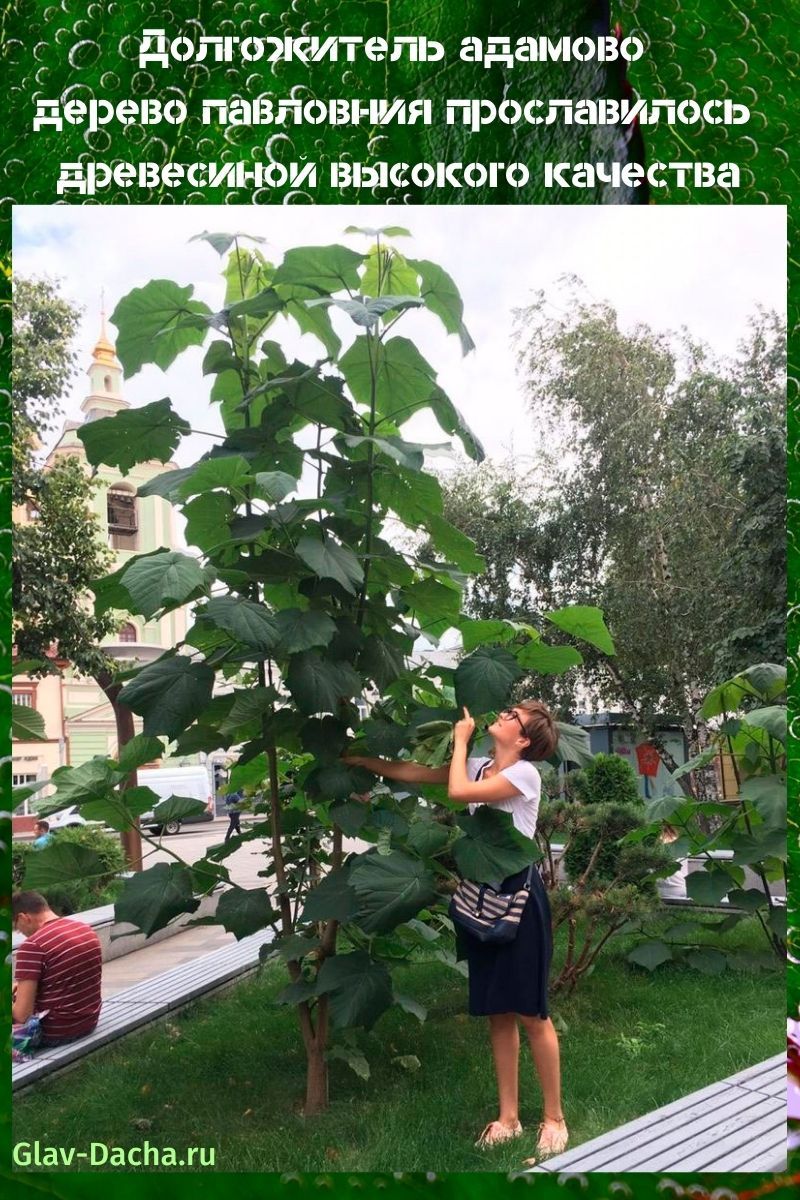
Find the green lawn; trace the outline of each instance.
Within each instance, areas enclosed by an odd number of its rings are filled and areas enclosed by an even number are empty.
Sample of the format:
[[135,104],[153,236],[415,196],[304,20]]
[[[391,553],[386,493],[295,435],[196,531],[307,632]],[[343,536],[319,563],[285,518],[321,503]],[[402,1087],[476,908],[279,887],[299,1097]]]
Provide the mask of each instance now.
[[[426,1023],[393,1009],[360,1041],[371,1066],[371,1078],[363,1082],[342,1061],[331,1062],[331,1108],[323,1117],[305,1120],[300,1113],[304,1088],[304,1058],[294,1011],[272,1003],[285,981],[284,968],[268,967],[260,975],[90,1057],[82,1066],[20,1095],[14,1104],[15,1139],[81,1147],[95,1140],[118,1145],[215,1146],[216,1169],[234,1171],[502,1171],[519,1169],[523,1158],[533,1154],[541,1103],[527,1048],[521,1066],[521,1118],[527,1134],[517,1141],[484,1153],[473,1148],[474,1137],[496,1113],[493,1075],[485,1021],[466,1016],[466,979],[442,966],[419,965],[403,969],[397,987],[427,1005]],[[779,968],[707,976],[670,964],[651,975],[624,962],[628,939],[616,940],[572,998],[553,1002],[553,1019],[565,1025],[561,1033],[564,1106],[573,1145],[781,1051],[785,1043],[785,982]],[[763,942],[750,924],[725,934],[722,945],[761,952]],[[392,1062],[395,1057],[417,1055],[420,1068],[412,1072]]]

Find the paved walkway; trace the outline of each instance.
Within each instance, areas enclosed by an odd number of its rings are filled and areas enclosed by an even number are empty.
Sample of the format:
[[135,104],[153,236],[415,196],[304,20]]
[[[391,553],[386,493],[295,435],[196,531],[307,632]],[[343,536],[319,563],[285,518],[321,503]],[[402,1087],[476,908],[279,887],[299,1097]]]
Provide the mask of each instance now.
[[102,993],[104,998],[108,998],[135,984],[214,951],[221,947],[235,942],[234,935],[225,931],[221,926],[202,926],[179,933],[171,937],[103,964],[102,979]]

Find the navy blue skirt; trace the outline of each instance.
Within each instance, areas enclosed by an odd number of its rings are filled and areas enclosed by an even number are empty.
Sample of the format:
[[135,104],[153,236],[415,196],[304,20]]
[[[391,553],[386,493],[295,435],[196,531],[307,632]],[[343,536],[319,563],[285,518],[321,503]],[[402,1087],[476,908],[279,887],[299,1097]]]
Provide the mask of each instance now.
[[[546,1018],[549,1014],[548,1003],[548,979],[552,955],[552,918],[547,892],[538,869],[533,868],[529,898],[524,908],[516,938],[508,944],[483,943],[457,928],[458,959],[467,959],[469,970],[469,1013],[475,1017],[509,1012]],[[513,892],[523,887],[527,873],[526,868],[502,881],[502,892]]]

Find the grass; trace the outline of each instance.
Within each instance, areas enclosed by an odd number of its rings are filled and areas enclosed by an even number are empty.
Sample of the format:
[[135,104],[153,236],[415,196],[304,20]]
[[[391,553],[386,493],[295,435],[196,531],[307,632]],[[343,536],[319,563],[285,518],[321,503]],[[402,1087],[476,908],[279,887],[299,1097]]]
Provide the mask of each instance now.
[[[398,974],[397,987],[429,1008],[425,1024],[393,1008],[359,1042],[372,1066],[369,1081],[360,1080],[342,1061],[331,1061],[329,1112],[306,1121],[301,1114],[306,1066],[294,1010],[275,1006],[274,997],[285,983],[285,969],[273,966],[231,990],[191,1005],[170,1019],[91,1056],[80,1067],[19,1095],[14,1104],[15,1139],[84,1148],[93,1140],[123,1147],[143,1145],[216,1147],[216,1169],[239,1171],[504,1171],[520,1169],[522,1159],[533,1153],[541,1100],[527,1047],[521,1062],[521,1119],[527,1134],[517,1141],[484,1153],[472,1147],[478,1131],[496,1115],[494,1081],[485,1021],[466,1016],[466,980],[444,966],[409,965]],[[711,977],[671,963],[650,974],[623,961],[631,939],[617,938],[571,998],[555,997],[551,1012],[561,1031],[564,1107],[573,1146],[784,1049],[785,982],[780,969],[730,972]],[[714,944],[759,953],[763,947],[753,923],[743,923]],[[391,1060],[415,1055],[420,1067],[410,1072]]]

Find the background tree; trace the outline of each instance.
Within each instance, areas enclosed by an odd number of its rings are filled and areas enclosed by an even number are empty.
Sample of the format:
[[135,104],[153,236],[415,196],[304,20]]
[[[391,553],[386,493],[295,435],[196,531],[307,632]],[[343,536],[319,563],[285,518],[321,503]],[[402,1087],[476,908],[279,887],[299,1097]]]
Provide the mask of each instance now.
[[[505,568],[513,560],[513,589],[486,573],[474,582],[468,597],[469,611],[486,618],[515,605],[516,618],[540,625],[542,609],[567,604],[600,605],[615,632],[618,654],[612,661],[589,650],[579,668],[551,684],[552,696],[566,709],[574,703],[578,683],[597,703],[622,705],[657,745],[657,716],[669,713],[680,717],[693,754],[708,740],[700,705],[708,687],[759,658],[779,661],[784,654],[785,550],[783,514],[785,374],[782,325],[774,314],[758,313],[737,359],[720,361],[688,335],[662,335],[643,325],[624,332],[612,307],[588,300],[575,280],[568,303],[553,316],[544,295],[516,315],[516,337],[530,407],[546,444],[541,469],[525,477],[509,469],[482,481],[472,469],[444,482],[445,510],[451,522],[471,531],[481,553],[497,546]],[[662,756],[670,769],[675,766],[662,746]]]
[[96,616],[90,602],[90,583],[108,569],[112,556],[99,537],[99,525],[91,509],[92,483],[76,458],[62,458],[44,470],[40,448],[46,436],[52,434],[63,411],[63,398],[77,370],[73,345],[81,313],[60,295],[56,283],[48,279],[20,279],[14,280],[12,391],[13,416],[13,495],[15,506],[28,508],[29,520],[14,522],[14,559],[12,581],[15,645],[19,658],[45,662],[56,644],[59,655],[85,674],[94,674],[107,667],[107,660],[97,643],[115,627],[110,615]]

